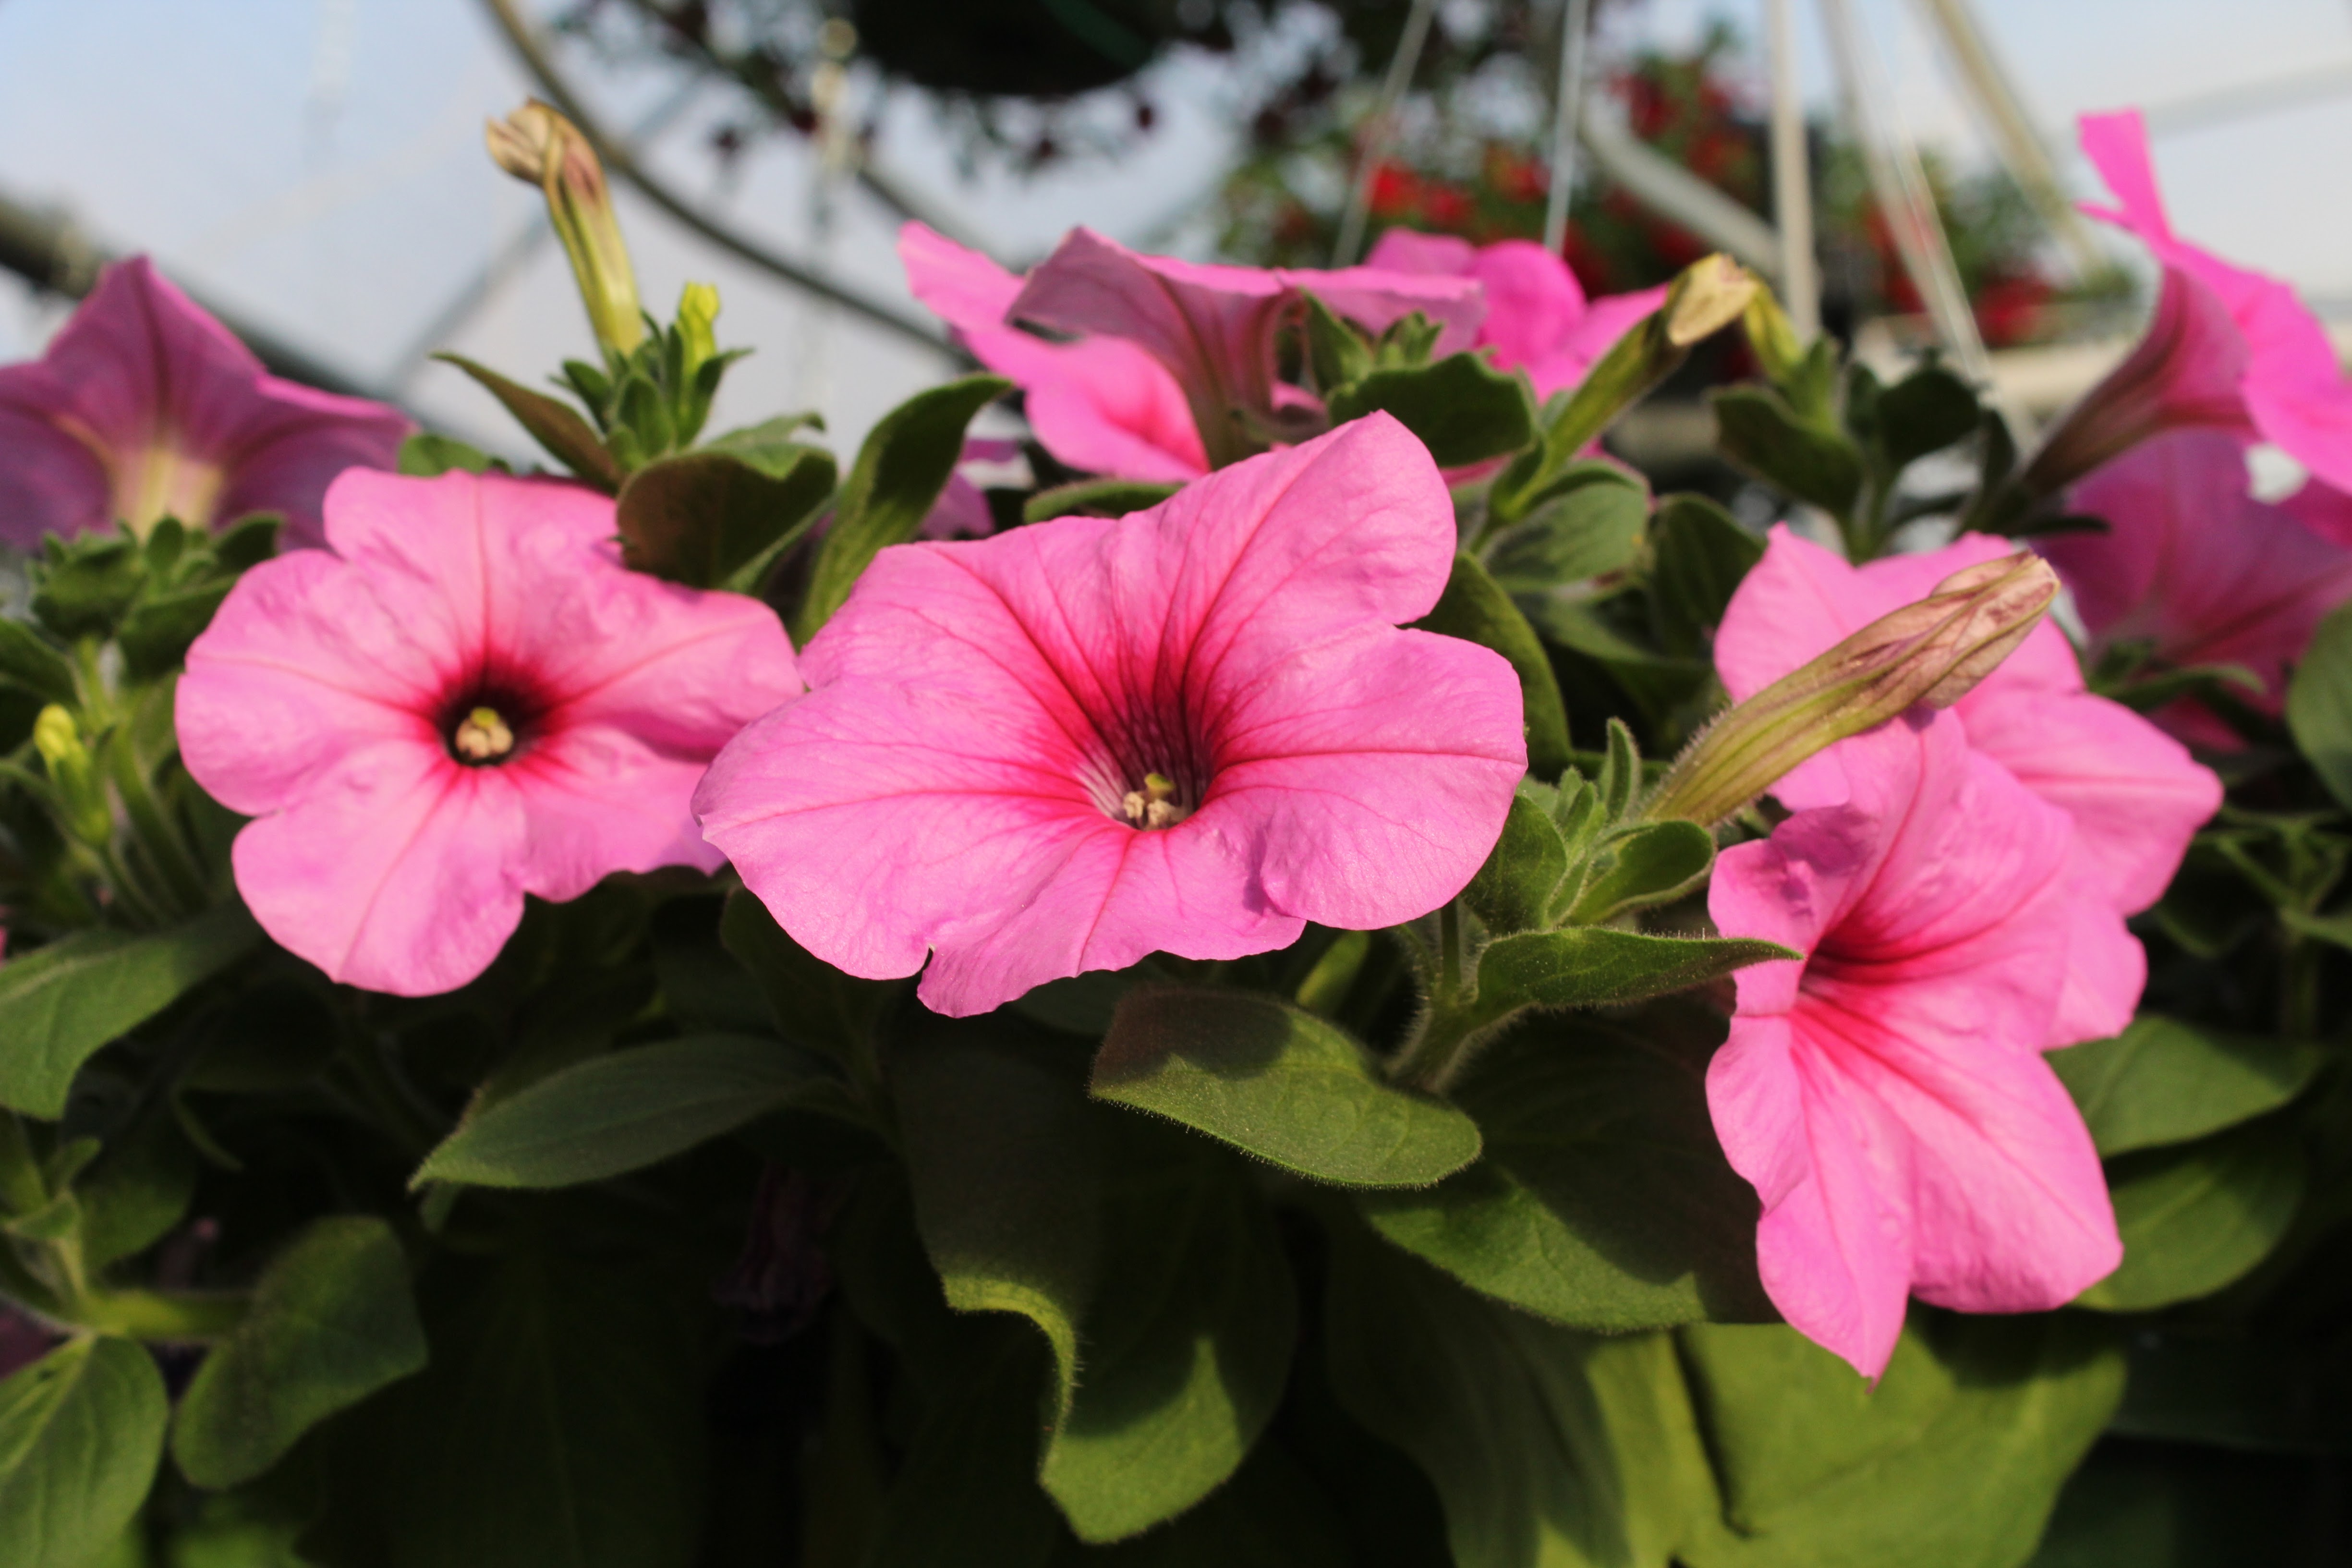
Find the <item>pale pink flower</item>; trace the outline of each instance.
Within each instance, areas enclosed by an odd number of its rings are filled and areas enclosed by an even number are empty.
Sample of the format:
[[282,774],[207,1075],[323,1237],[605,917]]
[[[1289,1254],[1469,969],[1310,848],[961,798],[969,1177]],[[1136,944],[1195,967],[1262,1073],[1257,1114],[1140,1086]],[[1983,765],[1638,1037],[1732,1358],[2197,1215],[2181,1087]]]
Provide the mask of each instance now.
[[1211,466],[1220,467],[1267,447],[1286,395],[1275,375],[1278,329],[1297,307],[1301,290],[1312,290],[1332,310],[1377,332],[1416,310],[1442,328],[1433,353],[1442,355],[1468,347],[1485,310],[1483,290],[1473,279],[1411,275],[1367,266],[1330,270],[1254,268],[1192,262],[1139,254],[1081,226],[1068,233],[1047,259],[1032,270],[1009,311],[1013,318],[1056,331],[1123,340],[1139,346],[1173,375],[1190,407]]
[[317,542],[321,499],[331,479],[347,468],[390,468],[412,424],[383,405],[320,392],[268,374],[250,351],[139,257],[112,265],[37,361],[0,368],[0,538],[22,547],[122,521],[140,532],[167,515],[199,529],[266,510],[285,513],[289,542]]
[[2085,206],[2087,213],[2127,229],[2147,245],[2164,272],[2157,317],[2139,348],[2064,421],[2036,464],[2061,480],[2079,476],[2162,429],[2205,425],[2273,442],[2329,485],[2352,489],[2352,388],[2321,325],[2285,282],[2229,263],[2174,235],[2156,180],[2141,115],[2135,110],[2082,118],[2081,145],[2120,204],[2115,208]]
[[1459,891],[1494,845],[1526,760],[1517,679],[1499,656],[1464,641],[1397,627],[1431,609],[1446,583],[1455,545],[1452,504],[1424,447],[1384,414],[1214,473],[1154,509],[1117,520],[1067,518],[970,542],[910,544],[884,552],[803,657],[812,690],[747,729],[718,759],[695,800],[707,832],[793,937],[832,965],[870,979],[924,973],[921,1000],[951,1016],[984,1012],[1052,978],[1129,965],[1155,951],[1218,960],[1284,947],[1311,921],[1350,929],[1386,926],[1427,911]]
[[694,826],[688,803],[707,763],[744,723],[800,690],[792,648],[772,612],[751,598],[680,587],[621,566],[612,499],[567,483],[453,473],[425,480],[358,470],[338,479],[325,500],[327,549],[282,555],[247,573],[190,652],[176,701],[179,739],[191,774],[223,805],[252,816],[233,847],[236,884],[255,916],[278,942],[341,982],[404,995],[463,985],[489,964],[521,916],[526,893],[559,902],[577,897],[610,872],[720,863]]
[[[2321,618],[2352,595],[2352,550],[2321,537],[2287,508],[2253,500],[2239,441],[2221,432],[2184,430],[2141,445],[2074,487],[2070,510],[2104,520],[2110,531],[2054,535],[2038,545],[2065,580],[2095,647],[2143,642],[2169,665],[2237,664],[2263,680],[2263,694],[2237,693],[2261,710],[2276,714],[2283,705],[2286,670],[2301,657]],[[2243,743],[2229,727],[2192,700],[2160,710],[2158,721],[2183,740],[2235,750]]]
[[1807,955],[1739,972],[1737,1014],[1706,1076],[1710,1112],[1728,1159],[1761,1198],[1757,1258],[1764,1288],[1790,1324],[1874,1379],[1886,1366],[1912,1296],[1960,1311],[2022,1311],[2057,1308],[2116,1267],[2122,1252],[2097,1154],[2075,1105],[2042,1057],[2064,984],[2073,920],[2072,828],[2066,816],[1972,744],[1956,714],[1917,712],[1832,747],[1845,786],[1842,801],[1797,810],[1765,840],[1725,850],[1712,874],[1708,910],[1723,932],[1779,942]]
[[1009,323],[1007,315],[1023,282],[991,259],[945,238],[918,222],[901,228],[898,247],[914,294],[950,326],[983,366],[1011,379],[1025,392],[1025,414],[1038,441],[1061,462],[1081,471],[1150,482],[1182,482],[1206,472],[1209,465],[1182,389],[1172,375],[1139,346],[1115,338],[1098,337],[1070,342],[1049,342]]
[[1526,368],[1539,398],[1580,383],[1591,365],[1629,330],[1664,303],[1665,286],[1589,300],[1565,260],[1532,241],[1511,239],[1479,247],[1460,237],[1392,228],[1384,233],[1366,260],[1369,267],[1400,272],[1470,278],[1482,284],[1487,309],[1474,342],[1494,349],[1494,362],[1503,369]]
[[[2174,740],[2126,708],[2087,692],[2074,652],[2056,626],[2045,620],[2006,661],[1952,709],[1969,742],[2072,818],[2073,943],[2067,955],[2065,993],[2048,1047],[2117,1033],[2129,1020],[2145,981],[2145,954],[2122,921],[2160,898],[2195,831],[2220,805],[2220,783]],[[1886,558],[1858,568],[1776,526],[1765,555],[1735,595],[1717,638],[1717,666],[1733,698],[1746,698],[1883,615],[1924,596],[1948,574],[2011,552],[2008,542],[1973,533],[1937,552]],[[1832,747],[1784,778],[1772,792],[1791,809],[1834,805],[1847,796],[1839,748]]]

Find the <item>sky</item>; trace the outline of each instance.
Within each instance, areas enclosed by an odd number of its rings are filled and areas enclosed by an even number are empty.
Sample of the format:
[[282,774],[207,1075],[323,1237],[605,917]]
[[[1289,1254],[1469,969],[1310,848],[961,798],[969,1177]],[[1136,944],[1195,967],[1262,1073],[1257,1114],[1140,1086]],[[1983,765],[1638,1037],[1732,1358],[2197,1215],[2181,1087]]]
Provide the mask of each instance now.
[[[391,387],[432,424],[511,453],[523,447],[487,399],[452,368],[419,362],[420,333],[534,218],[537,193],[498,174],[481,152],[481,120],[520,102],[529,86],[476,0],[0,0],[0,194],[63,211],[100,247],[148,251],[178,281],[372,385]],[[2160,133],[2157,162],[2178,230],[2239,260],[2287,277],[2320,305],[2352,306],[2352,0],[1976,0],[1980,16],[2036,118],[2061,138],[2075,113],[2139,102],[2154,110],[2243,88],[2259,111]],[[1027,180],[1001,173],[968,179],[930,111],[908,96],[892,100],[876,155],[923,199],[1003,258],[1030,260],[1079,221],[1131,242],[1171,230],[1213,190],[1233,148],[1241,89],[1213,60],[1179,53],[1152,67],[1147,89],[1161,116],[1140,157]],[[720,254],[625,192],[621,207],[646,296],[663,314],[688,279],[717,281],[725,301],[720,338],[758,349],[730,379],[711,428],[814,407],[845,449],[894,403],[945,371],[944,359],[829,309]],[[811,158],[800,142],[771,142],[724,178],[700,149],[716,108],[700,102],[668,120],[650,155],[682,191],[765,242],[909,310],[887,212],[856,188],[840,194],[820,226]],[[586,346],[586,329],[558,249],[545,245],[446,345],[529,380]],[[1854,0],[1894,82],[1906,129],[1962,162],[1982,155],[1966,105],[1917,23],[1917,0]],[[1612,23],[1607,47],[1691,39],[1717,15],[1756,36],[1763,0],[1644,0]],[[0,363],[37,353],[61,313],[0,279]],[[665,80],[588,77],[611,124],[643,123],[666,103]],[[1801,64],[1809,92],[1827,106],[1832,79],[1809,7],[1801,3]],[[2285,89],[2334,70],[2340,87],[2326,97]],[[2080,195],[2099,194],[2086,169],[2070,158],[2067,175]]]

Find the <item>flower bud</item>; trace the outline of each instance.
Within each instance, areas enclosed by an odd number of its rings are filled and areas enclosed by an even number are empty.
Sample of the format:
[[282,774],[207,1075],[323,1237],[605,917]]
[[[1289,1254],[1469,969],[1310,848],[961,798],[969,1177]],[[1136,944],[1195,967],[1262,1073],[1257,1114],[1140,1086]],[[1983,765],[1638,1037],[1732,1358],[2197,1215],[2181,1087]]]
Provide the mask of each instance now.
[[1762,288],[1754,275],[1725,255],[1717,252],[1688,267],[1675,280],[1661,310],[1666,342],[1675,349],[1686,349],[1741,318]]
[[485,136],[491,157],[505,172],[542,189],[552,223],[565,248],[597,339],[606,350],[625,356],[644,340],[642,313],[631,263],[619,229],[604,173],[595,153],[581,132],[556,110],[534,98],[503,121],[488,121]]
[[1692,742],[1675,762],[1642,814],[1652,821],[1683,817],[1710,826],[1737,813],[1800,763],[1837,742],[1875,727],[1919,704],[1936,710],[1956,703],[2002,662],[2037,625],[2059,591],[2056,574],[2037,555],[2021,552],[1969,567],[1945,579],[1928,596],[1881,618],[1733,709]]
[[113,826],[111,810],[93,760],[83,741],[73,714],[62,705],[47,704],[37,717],[32,737],[58,795],[64,826],[75,838],[95,847],[110,840]]
[[1806,356],[1806,345],[1800,340],[1793,322],[1769,289],[1749,275],[1757,284],[1746,305],[1742,318],[1744,333],[1766,376],[1775,384],[1785,383],[1801,370]]
[[689,282],[684,287],[677,310],[675,324],[682,344],[681,372],[685,381],[690,384],[699,367],[716,355],[715,320],[719,311],[719,296],[715,285]]

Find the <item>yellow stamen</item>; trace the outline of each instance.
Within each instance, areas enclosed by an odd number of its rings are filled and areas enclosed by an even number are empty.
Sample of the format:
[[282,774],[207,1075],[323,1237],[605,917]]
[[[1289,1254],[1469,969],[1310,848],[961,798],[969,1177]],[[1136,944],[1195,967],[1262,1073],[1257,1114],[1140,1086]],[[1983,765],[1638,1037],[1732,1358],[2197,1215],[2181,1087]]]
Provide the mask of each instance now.
[[486,706],[478,706],[472,710],[456,730],[452,742],[453,748],[460,757],[474,763],[487,763],[509,753],[514,747],[515,738],[510,728],[497,710]]

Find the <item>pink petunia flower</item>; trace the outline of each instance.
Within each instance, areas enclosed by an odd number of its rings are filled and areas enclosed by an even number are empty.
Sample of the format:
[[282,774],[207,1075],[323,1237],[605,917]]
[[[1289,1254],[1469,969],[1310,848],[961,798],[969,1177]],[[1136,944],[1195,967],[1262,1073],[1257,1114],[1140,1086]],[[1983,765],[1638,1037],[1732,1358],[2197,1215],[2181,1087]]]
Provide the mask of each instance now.
[[0,368],[0,538],[29,549],[46,534],[67,536],[122,521],[140,533],[166,515],[202,528],[265,510],[285,513],[289,542],[318,542],[321,498],[332,478],[348,468],[390,468],[413,425],[396,410],[371,402],[323,393],[269,375],[245,345],[157,273],[143,257],[111,265],[39,361]]
[[1211,465],[1218,468],[1265,448],[1285,397],[1276,379],[1276,331],[1308,289],[1337,312],[1376,331],[1417,310],[1442,328],[1433,351],[1442,355],[1468,347],[1486,310],[1482,289],[1473,279],[1412,275],[1366,266],[1327,271],[1201,264],[1136,253],[1085,227],[1074,228],[1028,278],[1011,307],[1011,317],[1056,331],[1121,340],[1139,345],[1172,375],[1182,391]]
[[980,363],[1024,388],[1027,418],[1039,442],[1060,461],[1082,471],[1150,482],[1181,482],[1207,472],[1209,464],[1181,386],[1154,358],[1135,344],[1107,337],[1054,343],[1007,323],[1008,313],[1023,282],[987,258],[955,244],[917,222],[901,228],[898,247],[914,294],[951,327]]
[[[2145,641],[2158,658],[2172,665],[2238,664],[2262,679],[2265,690],[2246,700],[2273,714],[2283,707],[2286,668],[2299,659],[2322,617],[2352,595],[2352,549],[2322,537],[2287,507],[2266,504],[2252,498],[2242,447],[2232,437],[2214,431],[2183,431],[2144,444],[2096,471],[2073,491],[2072,510],[2105,520],[2109,532],[2053,535],[2038,547],[2065,578],[2096,647]],[[2242,748],[2241,738],[2203,707],[2186,700],[2160,710],[2157,721],[2183,739],[2225,751]]]
[[2157,184],[2141,115],[2136,110],[2081,119],[2081,145],[2120,204],[2114,209],[2086,205],[2089,214],[2126,228],[2146,244],[2164,271],[2158,314],[2141,345],[2053,433],[2036,466],[2061,480],[2079,476],[2161,430],[2189,426],[2213,426],[2274,442],[2320,479],[2340,489],[2352,489],[2352,389],[2322,326],[2284,281],[2229,263],[2174,235]]
[[1664,303],[1665,286],[1589,300],[1566,261],[1530,240],[1505,240],[1480,248],[1459,237],[1392,228],[1383,234],[1366,260],[1369,267],[1400,272],[1471,278],[1483,285],[1487,309],[1474,342],[1493,348],[1495,361],[1502,369],[1526,368],[1539,398],[1580,383],[1590,367],[1629,330]]
[[[2122,917],[2147,908],[2161,896],[2195,831],[2220,805],[2220,783],[2174,740],[2126,708],[2087,692],[2074,650],[2055,626],[2044,621],[2002,665],[1951,709],[1969,743],[2073,819],[2074,939],[2051,1047],[2117,1033],[2129,1020],[2145,980],[2145,952],[2125,929]],[[2010,552],[2007,542],[1973,533],[1937,552],[1884,559],[1858,568],[1776,526],[1765,555],[1735,595],[1717,639],[1717,666],[1732,697],[1744,699],[1879,616],[1923,596],[1951,573]],[[1783,779],[1772,792],[1791,809],[1834,805],[1847,797],[1841,748],[1832,747]]]
[[1961,1311],[2032,1311],[2060,1306],[2117,1266],[2122,1249],[2095,1150],[2074,1102],[2042,1057],[2063,990],[2073,921],[2072,826],[2065,816],[1974,745],[1956,713],[1915,714],[1832,747],[1845,788],[1841,802],[1799,809],[1767,839],[1724,851],[1709,885],[1709,913],[1722,931],[1778,941],[1807,955],[1737,974],[1738,1012],[1706,1076],[1710,1112],[1728,1159],[1762,1199],[1757,1254],[1763,1285],[1790,1323],[1874,1380],[1892,1355],[1909,1295]]
[[1068,518],[967,543],[915,543],[884,552],[803,657],[811,692],[758,721],[722,752],[695,799],[705,829],[787,931],[814,953],[853,974],[880,979],[926,971],[919,994],[937,1012],[982,1013],[1050,979],[1131,964],[1155,951],[1212,960],[1284,947],[1307,922],[1375,928],[1423,914],[1460,890],[1494,845],[1526,761],[1519,686],[1507,663],[1484,647],[1399,626],[1435,605],[1455,550],[1452,505],[1425,448],[1386,414],[1211,475],[1154,509],[1117,520]]
[[518,924],[527,894],[565,901],[613,871],[719,864],[688,815],[689,797],[708,762],[742,725],[800,690],[792,647],[772,611],[751,598],[686,589],[621,566],[612,500],[567,483],[453,473],[423,480],[355,470],[336,480],[325,500],[327,549],[286,554],[247,572],[192,648],[177,696],[178,736],[190,773],[223,804],[256,818],[239,833],[232,856],[239,891],[269,934],[340,981],[402,995],[445,992],[478,975]]

